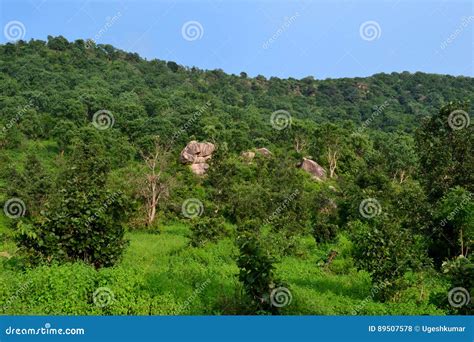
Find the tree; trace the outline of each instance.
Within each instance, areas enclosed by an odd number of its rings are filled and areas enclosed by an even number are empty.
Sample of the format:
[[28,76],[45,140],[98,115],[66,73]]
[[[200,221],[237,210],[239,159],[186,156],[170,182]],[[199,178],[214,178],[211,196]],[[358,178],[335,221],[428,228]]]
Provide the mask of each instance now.
[[353,240],[354,244],[353,255],[357,267],[368,271],[371,275],[374,283],[385,283],[394,284],[394,281],[405,273],[408,269],[420,269],[425,261],[424,249],[420,237],[413,234],[406,229],[402,229],[398,224],[390,220],[375,218],[364,223],[358,221],[354,221],[349,225],[350,229],[353,233]]
[[469,252],[472,250],[472,245],[474,241],[474,200],[472,194],[461,187],[456,187],[448,191],[448,193],[435,205],[434,216],[436,225],[433,229],[433,248],[436,248],[436,254],[437,258],[462,256],[467,257]]
[[167,175],[166,172],[170,160],[169,151],[162,145],[160,143],[159,137],[154,137],[153,142],[153,148],[149,151],[142,151],[141,153],[144,164],[142,171],[143,178],[139,185],[138,191],[140,196],[144,199],[146,211],[146,225],[151,226],[155,220],[156,216],[157,208],[160,202],[169,196],[170,187],[172,186],[172,178]]
[[381,133],[375,134],[375,144],[374,148],[380,153],[387,171],[393,179],[401,183],[405,182],[408,178],[414,174],[418,166],[418,157],[416,154],[416,147],[413,137],[404,133],[399,132],[395,133]]
[[[455,186],[461,186],[470,192],[474,192],[474,155],[472,152],[474,148],[474,125],[468,125],[469,121],[468,106],[467,102],[451,102],[441,108],[439,112],[425,121],[422,126],[417,132],[416,137],[416,141],[420,158],[421,167],[420,172],[428,194],[431,201],[434,202],[440,198],[451,188]],[[455,126],[458,122],[462,126]]]
[[34,262],[42,261],[76,261],[80,260],[96,267],[113,266],[120,258],[123,251],[127,244],[124,238],[125,229],[123,224],[126,218],[128,210],[125,200],[120,192],[111,193],[106,187],[107,176],[109,171],[108,161],[95,129],[90,128],[83,131],[81,136],[74,142],[72,153],[69,157],[65,169],[61,172],[56,193],[49,206],[43,215],[35,217],[32,224],[20,220],[17,239],[20,249],[28,254]]
[[337,176],[336,171],[340,169],[343,170],[349,166],[350,159],[354,157],[354,153],[351,149],[350,141],[351,137],[350,131],[338,125],[332,124],[323,124],[318,129],[316,133],[317,137],[316,138],[315,149],[320,160],[322,160],[329,170],[329,178],[334,178]]
[[276,312],[276,308],[272,306],[270,296],[272,289],[276,287],[277,280],[274,275],[274,258],[268,253],[268,249],[262,247],[261,243],[258,238],[258,223],[247,221],[240,228],[240,232],[237,238],[237,243],[239,250],[239,255],[237,259],[237,264],[239,268],[239,279],[242,283],[247,294],[250,298],[253,305],[253,312],[258,313],[259,311]]
[[62,155],[66,149],[70,144],[74,137],[77,131],[77,127],[74,123],[70,121],[60,120],[55,126],[51,133],[52,137],[54,137],[58,143],[58,147]]
[[7,170],[9,181],[7,187],[7,192],[10,197],[17,197],[23,200],[26,206],[26,213],[28,217],[34,216],[39,214],[45,203],[52,187],[52,180],[51,176],[44,168],[41,161],[37,156],[36,151],[31,151],[27,154],[23,169],[19,171],[12,167]]

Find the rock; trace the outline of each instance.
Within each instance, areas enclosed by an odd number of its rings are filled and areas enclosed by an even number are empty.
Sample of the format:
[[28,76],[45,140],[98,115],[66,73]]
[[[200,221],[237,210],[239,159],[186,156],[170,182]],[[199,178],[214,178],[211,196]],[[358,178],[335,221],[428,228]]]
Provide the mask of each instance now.
[[8,252],[4,251],[0,252],[0,257],[4,257],[8,259],[12,258],[11,257],[11,256]]
[[183,150],[180,156],[181,162],[186,164],[203,163],[212,157],[212,153],[213,153],[215,149],[215,145],[211,143],[206,142],[200,143],[196,141],[190,141],[187,145]]
[[210,166],[206,163],[198,163],[194,164],[191,164],[190,167],[192,172],[197,175],[204,175],[208,169],[209,167]]
[[208,169],[210,165],[206,162],[212,157],[212,154],[215,150],[215,145],[211,143],[205,142],[200,143],[196,141],[190,141],[187,145],[183,150],[180,155],[180,161],[184,164],[190,164],[191,170],[194,174],[199,175],[204,175]]
[[301,168],[307,172],[310,173],[312,177],[316,180],[321,181],[325,179],[326,177],[326,170],[317,163],[311,159],[303,158],[303,160],[299,166]]
[[255,152],[251,151],[241,152],[241,157],[247,162],[251,162],[253,160],[255,156]]
[[255,150],[255,152],[266,157],[269,157],[273,154],[266,148],[259,148]]
[[257,154],[261,155],[265,157],[269,157],[273,154],[266,148],[258,148],[254,150],[256,151],[246,151],[241,153],[241,158],[245,161],[249,163],[255,158],[256,154]]

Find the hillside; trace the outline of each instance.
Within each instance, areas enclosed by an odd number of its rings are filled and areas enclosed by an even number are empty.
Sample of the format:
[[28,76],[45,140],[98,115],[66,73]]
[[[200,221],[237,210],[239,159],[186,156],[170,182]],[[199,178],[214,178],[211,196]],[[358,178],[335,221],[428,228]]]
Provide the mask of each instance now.
[[472,304],[452,305],[452,289],[473,290],[474,188],[474,134],[470,104],[474,99],[474,78],[421,73],[376,74],[371,77],[317,80],[310,77],[299,80],[229,75],[220,70],[207,71],[158,60],[147,61],[134,54],[80,40],[69,42],[62,37],[49,37],[47,42],[36,40],[0,45],[0,199],[5,209],[0,217],[0,313],[17,314],[380,314],[472,314]]
[[371,128],[380,128],[386,131],[403,130],[411,133],[418,125],[420,118],[434,114],[446,101],[473,99],[474,89],[474,79],[467,77],[457,77],[419,73],[407,73],[378,74],[367,78],[316,80],[310,77],[301,80],[258,77],[250,79],[243,71],[239,76],[226,74],[220,70],[206,71],[180,66],[175,63],[157,60],[145,61],[135,54],[118,50],[107,44],[87,49],[83,41],[68,42],[62,37],[51,38],[47,41],[1,45],[1,60],[2,94],[10,100],[2,103],[3,119],[8,119],[16,109],[32,100],[42,125],[35,129],[35,134],[47,136],[49,127],[45,121],[66,120],[79,124],[89,121],[93,113],[102,109],[111,110],[116,117],[116,128],[130,135],[125,126],[143,129],[166,136],[167,130],[178,127],[185,123],[196,109],[211,100],[213,109],[203,113],[198,125],[194,125],[189,133],[203,140],[212,138],[205,128],[214,127],[218,136],[212,137],[220,141],[234,130],[249,130],[247,137],[231,136],[237,148],[249,144],[254,138],[272,139],[272,132],[268,124],[271,112],[278,110],[288,110],[294,118],[310,120],[316,122],[337,122],[349,120],[358,125],[370,118],[375,110],[386,102],[385,109],[371,123]]

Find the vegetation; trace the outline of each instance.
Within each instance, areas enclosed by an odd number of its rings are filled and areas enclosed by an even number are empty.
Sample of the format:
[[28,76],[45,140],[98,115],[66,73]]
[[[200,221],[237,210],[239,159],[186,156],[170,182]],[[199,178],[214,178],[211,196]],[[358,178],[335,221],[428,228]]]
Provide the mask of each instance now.
[[[135,54],[80,40],[69,42],[62,37],[49,37],[47,42],[36,40],[0,45],[0,184],[3,213],[0,217],[0,314],[276,314],[472,314],[473,277],[474,203],[473,155],[474,126],[470,124],[470,103],[474,98],[474,78],[408,72],[376,75],[366,78],[316,80],[310,77],[299,80],[229,75],[220,70],[206,71],[157,60],[146,61]],[[216,145],[204,177],[196,175],[180,161],[180,152],[192,139]],[[317,161],[318,177],[303,168],[302,160]],[[462,296],[451,294],[461,288]]]

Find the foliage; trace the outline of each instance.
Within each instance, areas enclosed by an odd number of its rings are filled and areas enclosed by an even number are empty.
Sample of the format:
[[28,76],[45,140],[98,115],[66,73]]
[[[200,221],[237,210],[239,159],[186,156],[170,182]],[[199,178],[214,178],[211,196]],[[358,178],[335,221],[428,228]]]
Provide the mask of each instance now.
[[[320,80],[309,77],[302,79],[225,74],[222,70],[202,70],[182,66],[172,61],[150,60],[106,45],[49,36],[47,42],[36,40],[0,45],[0,114],[0,176],[1,200],[19,196],[27,206],[26,216],[16,220],[0,215],[0,300],[14,293],[14,285],[30,275],[39,290],[19,298],[33,313],[122,314],[239,314],[255,312],[301,314],[350,314],[356,305],[360,314],[453,313],[441,300],[437,308],[427,301],[427,293],[444,292],[447,282],[460,283],[466,271],[453,260],[445,264],[449,277],[443,278],[438,266],[460,254],[471,260],[473,211],[472,200],[473,183],[472,124],[453,128],[452,116],[454,112],[469,120],[469,101],[474,100],[474,82],[472,78],[409,72],[374,75],[370,77]],[[204,177],[196,177],[179,160],[179,152],[191,140],[213,142],[217,147]],[[295,303],[277,311],[267,299],[279,279],[290,279]],[[189,221],[192,227],[168,225],[183,218],[182,203],[196,197],[203,203],[206,216]],[[100,285],[113,288],[118,305],[101,309],[92,305],[91,293]],[[303,157],[314,160],[326,170],[327,178],[319,183],[298,167]],[[292,117],[286,128],[278,131],[272,124],[272,113],[281,109]],[[374,217],[361,215],[360,204],[367,199],[380,205]],[[63,278],[77,279],[76,299],[67,300]],[[380,297],[391,300],[379,303],[370,291],[387,280],[390,284]],[[340,252],[328,267],[315,267],[314,260],[325,260],[330,249]],[[272,153],[247,160],[240,154],[264,147]],[[98,130],[97,114],[107,111],[110,126]],[[126,249],[125,225],[133,229],[133,244]],[[26,266],[40,266],[27,269],[18,257],[22,252],[28,257]],[[232,224],[237,226],[238,238],[235,244]],[[436,285],[429,291],[425,276]],[[203,284],[207,284],[201,294],[194,293]],[[189,305],[188,298],[194,298],[197,305]],[[155,231],[159,223],[160,234],[146,234]],[[241,305],[246,298],[251,305]]]
[[239,268],[239,279],[242,283],[247,294],[251,300],[256,314],[260,311],[267,312],[275,312],[276,308],[272,306],[270,298],[271,290],[277,286],[277,281],[274,274],[275,269],[274,264],[275,260],[263,247],[259,241],[255,232],[255,224],[246,222],[237,238],[237,243],[239,250],[239,255],[237,259],[237,264]]
[[472,194],[461,187],[456,187],[449,190],[436,204],[433,215],[435,224],[431,231],[432,241],[430,248],[431,252],[434,256],[434,259],[440,262],[447,258],[452,258],[460,255],[467,256],[472,249],[474,238],[474,201],[472,198]]
[[[131,242],[122,261],[116,267],[96,269],[81,262],[48,265],[22,270],[12,269],[11,263],[0,258],[0,314],[75,315],[211,315],[248,314],[253,312],[242,306],[245,298],[240,293],[242,288],[236,277],[239,271],[232,256],[237,251],[231,238],[225,238],[217,243],[207,244],[201,248],[187,248],[189,228],[183,224],[164,225],[162,234],[151,234],[136,230],[127,235]],[[427,296],[444,285],[434,277],[426,277],[425,283],[414,283],[407,289],[412,295],[408,301],[404,296],[393,302],[380,303],[371,296],[372,287],[369,275],[363,271],[357,271],[353,268],[342,268],[340,273],[315,267],[314,260],[327,253],[327,246],[323,249],[315,248],[313,239],[309,237],[301,240],[308,254],[307,258],[293,256],[285,258],[276,266],[275,273],[278,278],[290,280],[293,299],[291,304],[281,308],[281,313],[289,315],[351,315],[355,307],[360,315],[441,315],[446,313],[428,302]],[[113,294],[113,300],[106,307],[99,307],[93,302],[94,292],[100,287],[109,288]],[[337,260],[348,264],[352,260],[339,240],[338,244],[328,247],[340,251]]]
[[451,261],[447,261],[442,264],[443,273],[447,275],[453,287],[462,287],[471,290],[474,288],[474,264],[471,259],[463,256],[458,256],[457,258]]
[[200,217],[192,220],[191,225],[192,225],[191,230],[191,245],[195,247],[203,245],[208,242],[214,242],[223,237],[229,235],[229,232],[225,225],[224,219],[220,217],[215,218],[213,217]]
[[5,177],[8,181],[8,185],[6,191],[9,197],[16,197],[21,199],[25,204],[26,214],[30,217],[39,214],[42,207],[46,204],[48,196],[52,188],[52,177],[43,166],[42,162],[32,150],[27,155],[21,170],[18,170],[11,166],[5,171]]
[[470,295],[465,296],[465,292],[462,297],[456,298],[456,295],[452,295],[451,300],[456,304],[460,307],[455,307],[448,302],[445,297],[438,298],[438,306],[443,306],[450,312],[457,314],[471,314],[474,312],[474,308],[472,302],[472,298],[469,298],[474,290],[474,264],[471,257],[467,258],[461,255],[451,261],[445,261],[442,265],[442,269],[450,283],[450,290],[455,292],[461,290],[466,292]]
[[68,161],[67,166],[61,173],[57,196],[43,215],[35,218],[32,225],[20,223],[17,238],[20,247],[35,260],[58,260],[63,261],[80,260],[98,267],[114,265],[119,259],[125,246],[123,221],[125,217],[127,208],[122,193],[112,193],[105,188],[108,165],[103,152],[98,145],[91,141],[93,135],[85,135],[82,140],[77,140],[71,157]]
[[316,223],[313,229],[313,234],[314,238],[317,243],[321,243],[332,242],[336,238],[338,230],[338,226],[334,224],[321,222],[323,223]]
[[468,102],[450,102],[442,107],[439,112],[426,120],[422,126],[417,132],[416,138],[421,164],[420,172],[430,198],[433,201],[437,200],[443,196],[450,188],[457,186],[463,186],[467,191],[474,192],[474,175],[472,171],[474,168],[474,158],[472,151],[474,148],[474,126],[469,124]]
[[[423,246],[417,236],[413,236],[408,230],[402,228],[395,223],[382,219],[374,219],[365,223],[358,221],[351,223],[351,228],[353,232],[353,240],[354,244],[353,253],[354,259],[357,267],[365,270],[370,273],[375,284],[379,284],[386,283],[391,284],[408,270],[419,270],[426,261],[422,252]],[[390,288],[389,286],[384,286],[385,290],[381,293],[387,293]]]

